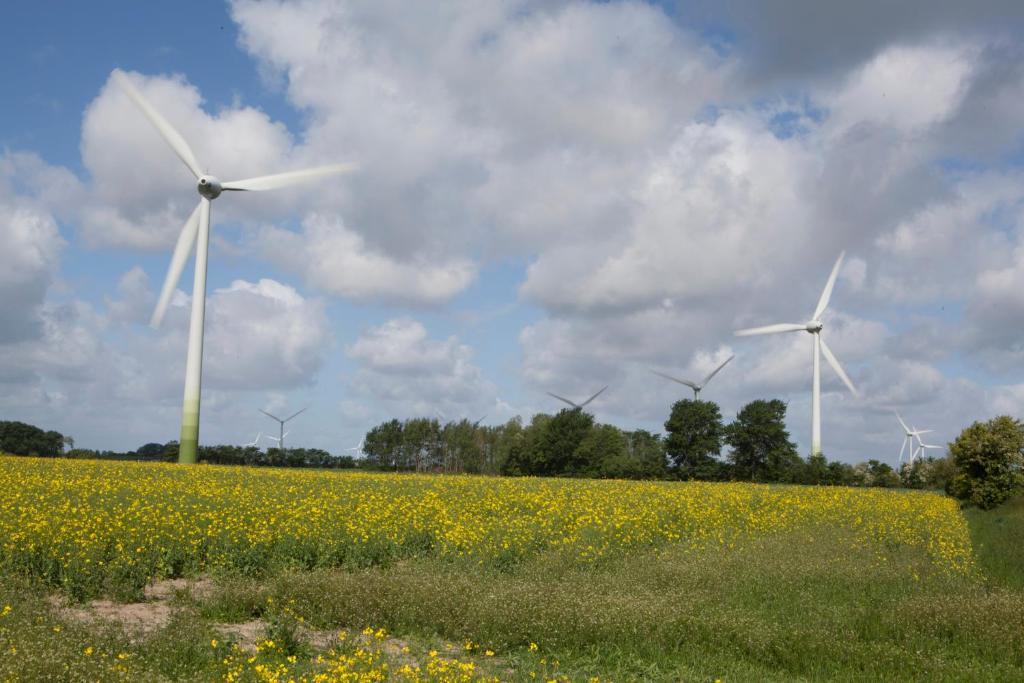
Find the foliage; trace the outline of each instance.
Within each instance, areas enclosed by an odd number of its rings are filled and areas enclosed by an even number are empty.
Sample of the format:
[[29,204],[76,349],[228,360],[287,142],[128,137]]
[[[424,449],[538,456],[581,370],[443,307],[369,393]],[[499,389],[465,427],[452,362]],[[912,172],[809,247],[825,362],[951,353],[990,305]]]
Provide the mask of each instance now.
[[666,430],[665,451],[671,460],[674,472],[679,478],[709,480],[717,479],[721,469],[720,464],[717,459],[721,451],[724,433],[719,406],[713,402],[697,400],[683,399],[673,405],[669,419],[664,425]]
[[725,441],[732,449],[729,455],[736,477],[740,479],[758,481],[791,482],[797,479],[803,464],[785,426],[786,404],[779,399],[767,400],[755,400],[742,408],[733,422],[725,428]]
[[1024,424],[1010,416],[1000,416],[986,422],[976,422],[964,430],[949,447],[954,464],[955,472],[949,484],[949,492],[956,497],[984,509],[991,509],[1006,501],[1021,484],[1024,461]]
[[65,445],[65,436],[55,431],[45,431],[32,425],[15,421],[0,421],[0,452],[18,455],[52,457],[63,455]]
[[552,418],[538,439],[533,469],[528,473],[538,475],[552,475],[565,474],[576,475],[585,474],[592,466],[578,449],[594,425],[594,419],[592,415],[581,410],[567,408],[560,411]]

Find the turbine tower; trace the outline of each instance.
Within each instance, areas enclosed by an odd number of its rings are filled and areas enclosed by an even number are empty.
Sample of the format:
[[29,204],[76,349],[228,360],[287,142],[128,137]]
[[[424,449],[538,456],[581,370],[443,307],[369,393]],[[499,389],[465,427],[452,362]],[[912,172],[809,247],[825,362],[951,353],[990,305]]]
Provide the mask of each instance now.
[[225,191],[262,191],[282,188],[321,177],[354,170],[353,164],[338,164],[226,182],[204,172],[194,153],[184,138],[138,91],[123,71],[115,70],[112,75],[122,89],[142,112],[194,176],[200,200],[181,230],[159,298],[151,320],[151,327],[159,327],[192,249],[196,245],[196,254],[193,286],[179,455],[179,463],[195,463],[198,441],[207,268],[211,202]]
[[[910,446],[910,451],[908,455],[908,464],[912,465],[914,461],[921,453],[924,449],[924,445],[920,438],[921,434],[928,433],[933,430],[918,430],[908,427],[906,423],[898,413],[895,414],[904,431],[905,436],[900,451],[897,464],[897,469],[902,465],[904,453],[908,445]],[[914,437],[921,443],[921,448],[914,447]],[[940,448],[936,446],[927,446],[927,448]]]
[[269,412],[259,409],[260,412],[269,417],[275,420],[279,423],[280,430],[279,432],[280,436],[277,438],[267,435],[267,438],[270,438],[278,442],[278,446],[282,451],[284,448],[284,438],[288,433],[284,431],[284,424],[308,409],[309,405],[304,408],[288,417],[283,419],[269,413]]
[[799,331],[806,331],[812,335],[813,343],[812,419],[811,455],[821,454],[820,395],[820,356],[823,354],[830,365],[854,396],[859,396],[858,392],[821,335],[823,324],[820,318],[827,308],[832,292],[845,252],[841,252],[833,268],[810,321],[803,323],[784,323],[735,331],[736,336],[746,336]]
[[595,399],[609,387],[605,386],[586,400],[579,404],[563,397],[550,392],[545,392],[549,395],[571,406],[575,410],[580,411]]
[[689,387],[694,391],[694,401],[699,400],[699,393],[717,373],[729,363],[736,356],[732,355],[718,366],[699,383],[684,379],[677,378],[652,369],[651,372],[661,377]]

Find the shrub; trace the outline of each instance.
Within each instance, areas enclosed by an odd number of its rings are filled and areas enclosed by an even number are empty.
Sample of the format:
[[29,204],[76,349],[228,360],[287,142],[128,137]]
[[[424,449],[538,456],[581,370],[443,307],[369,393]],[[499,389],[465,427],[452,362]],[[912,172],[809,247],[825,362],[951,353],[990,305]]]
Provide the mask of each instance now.
[[992,509],[1008,499],[1021,482],[1021,466],[1024,461],[1024,427],[1021,422],[1008,416],[1001,416],[984,423],[976,422],[964,430],[950,446],[950,453],[953,459],[955,472],[947,489],[950,494],[984,509]]

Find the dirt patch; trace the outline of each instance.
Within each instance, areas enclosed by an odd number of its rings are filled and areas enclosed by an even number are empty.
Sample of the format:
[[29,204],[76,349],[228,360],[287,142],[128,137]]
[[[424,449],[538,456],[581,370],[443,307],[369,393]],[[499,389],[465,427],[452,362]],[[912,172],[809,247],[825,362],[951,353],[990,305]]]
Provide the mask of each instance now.
[[215,586],[212,580],[206,576],[196,579],[188,579],[182,578],[157,581],[145,587],[144,592],[145,599],[153,601],[169,600],[179,593],[188,593],[193,599],[201,599],[206,598],[213,594]]
[[225,638],[234,642],[241,648],[248,651],[255,651],[255,646],[257,641],[262,639],[265,633],[267,624],[262,620],[254,620],[246,622],[233,624],[215,624],[214,628],[226,637]]
[[117,603],[105,600],[94,600],[84,606],[74,607],[66,606],[59,596],[51,596],[49,602],[59,617],[65,620],[85,624],[93,624],[103,621],[119,623],[131,637],[141,637],[160,629],[170,621],[171,608],[162,602],[130,603]]
[[107,600],[95,600],[81,606],[67,606],[60,595],[50,596],[49,603],[58,616],[66,620],[86,624],[92,624],[103,621],[119,623],[129,636],[135,638],[143,637],[169,624],[172,612],[169,600],[184,592],[197,600],[211,595],[215,587],[211,579],[205,577],[197,579],[173,579],[155,582],[143,589],[147,602],[119,603]]

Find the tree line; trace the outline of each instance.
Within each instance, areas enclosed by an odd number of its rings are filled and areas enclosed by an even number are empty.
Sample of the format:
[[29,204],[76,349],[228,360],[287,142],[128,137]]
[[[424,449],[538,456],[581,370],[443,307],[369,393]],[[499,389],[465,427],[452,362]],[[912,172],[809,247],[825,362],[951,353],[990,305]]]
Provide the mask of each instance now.
[[[443,424],[431,418],[386,421],[370,429],[365,436],[362,458],[334,455],[323,449],[290,448],[286,449],[227,445],[199,446],[200,462],[229,465],[325,468],[358,468],[404,472],[462,473],[510,476],[547,476],[638,479],[666,479],[942,489],[963,501],[986,509],[998,506],[1024,486],[1024,424],[1009,415],[971,424],[950,444],[947,457],[918,459],[896,471],[887,464],[874,459],[852,465],[817,455],[801,458],[785,427],[786,403],[777,399],[752,401],[742,408],[731,423],[724,424],[718,404],[708,401],[684,399],[673,404],[663,435],[596,423],[592,415],[579,409],[564,409],[555,414],[535,414],[527,425],[518,416],[501,425],[484,426],[464,420]],[[31,456],[175,462],[178,455],[178,442],[148,443],[133,451],[119,452],[75,448],[73,438],[18,421],[0,421],[0,453]]]
[[786,404],[780,400],[755,400],[743,407],[732,422],[724,425],[719,406],[711,401],[683,399],[673,405],[662,436],[642,430],[630,431],[595,422],[593,416],[579,409],[564,409],[554,415],[537,413],[527,425],[518,416],[498,426],[478,426],[466,420],[444,423],[432,418],[392,419],[369,429],[364,440],[365,466],[383,470],[444,473],[457,472],[512,476],[560,476],[601,478],[666,479],[927,488],[943,488],[952,472],[945,460],[923,459],[897,472],[887,464],[874,459],[854,466],[817,455],[802,459],[785,426]]

